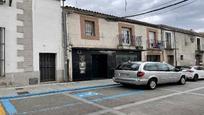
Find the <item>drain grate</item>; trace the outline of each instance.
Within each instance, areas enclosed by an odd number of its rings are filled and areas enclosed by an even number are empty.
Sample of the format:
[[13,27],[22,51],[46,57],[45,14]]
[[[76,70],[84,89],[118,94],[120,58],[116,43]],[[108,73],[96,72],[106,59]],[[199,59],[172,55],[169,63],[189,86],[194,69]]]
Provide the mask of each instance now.
[[17,92],[18,95],[22,95],[29,94],[29,92],[27,91],[23,91],[21,92]]

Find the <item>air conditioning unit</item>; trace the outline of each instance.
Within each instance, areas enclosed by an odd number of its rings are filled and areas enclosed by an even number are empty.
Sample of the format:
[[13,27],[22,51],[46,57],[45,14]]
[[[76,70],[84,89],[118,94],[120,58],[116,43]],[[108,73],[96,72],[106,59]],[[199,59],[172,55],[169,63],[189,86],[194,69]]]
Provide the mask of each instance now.
[[0,0],[0,5],[3,5],[6,1],[7,0]]

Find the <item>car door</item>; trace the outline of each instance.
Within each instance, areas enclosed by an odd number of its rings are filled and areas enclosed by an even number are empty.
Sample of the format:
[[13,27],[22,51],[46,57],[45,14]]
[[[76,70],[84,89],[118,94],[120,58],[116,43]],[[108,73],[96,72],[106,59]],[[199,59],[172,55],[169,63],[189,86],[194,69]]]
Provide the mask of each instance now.
[[200,78],[204,78],[204,67],[200,66],[199,69],[200,73],[199,71],[200,75]]
[[171,73],[169,68],[167,64],[162,63],[158,63],[157,65],[159,70],[160,71],[158,71],[160,75],[159,76],[160,81],[163,83],[169,83],[173,82],[173,78],[171,74],[170,76]]
[[178,82],[180,80],[182,72],[180,69],[180,71],[173,66],[168,64],[166,65],[170,68],[169,69],[168,75],[171,80],[171,82]]
[[199,66],[194,67],[195,70],[195,74],[198,74],[199,78],[203,78],[203,74],[202,71],[203,71],[201,67]]

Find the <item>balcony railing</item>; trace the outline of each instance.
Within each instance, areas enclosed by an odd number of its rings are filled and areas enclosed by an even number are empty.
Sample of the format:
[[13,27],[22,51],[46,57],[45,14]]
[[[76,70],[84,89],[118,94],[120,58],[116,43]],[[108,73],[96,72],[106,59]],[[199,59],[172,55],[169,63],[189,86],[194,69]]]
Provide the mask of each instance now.
[[128,37],[121,34],[119,36],[118,34],[119,46],[132,47],[136,48],[137,49],[143,49],[142,44],[142,37],[140,36],[130,36]]
[[124,46],[135,46],[135,36],[125,36],[121,34],[118,36],[119,44],[119,45]]

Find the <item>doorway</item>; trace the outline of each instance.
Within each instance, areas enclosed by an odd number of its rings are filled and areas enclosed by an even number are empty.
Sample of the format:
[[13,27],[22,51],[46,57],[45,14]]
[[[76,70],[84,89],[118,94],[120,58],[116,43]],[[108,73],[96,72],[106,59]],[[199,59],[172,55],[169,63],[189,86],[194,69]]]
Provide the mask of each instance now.
[[200,38],[197,38],[197,50],[200,51],[201,45]]
[[108,65],[107,62],[107,55],[103,54],[93,54],[92,57],[92,78],[95,79],[101,79],[108,78],[107,73],[108,68],[107,65]]
[[168,55],[167,59],[168,57],[168,62],[170,65],[174,65],[174,56],[172,55]]
[[160,55],[147,55],[147,61],[156,62],[160,62]]
[[40,81],[43,82],[55,81],[55,76],[56,66],[55,62],[56,64],[55,60],[56,54],[52,53],[40,53]]

